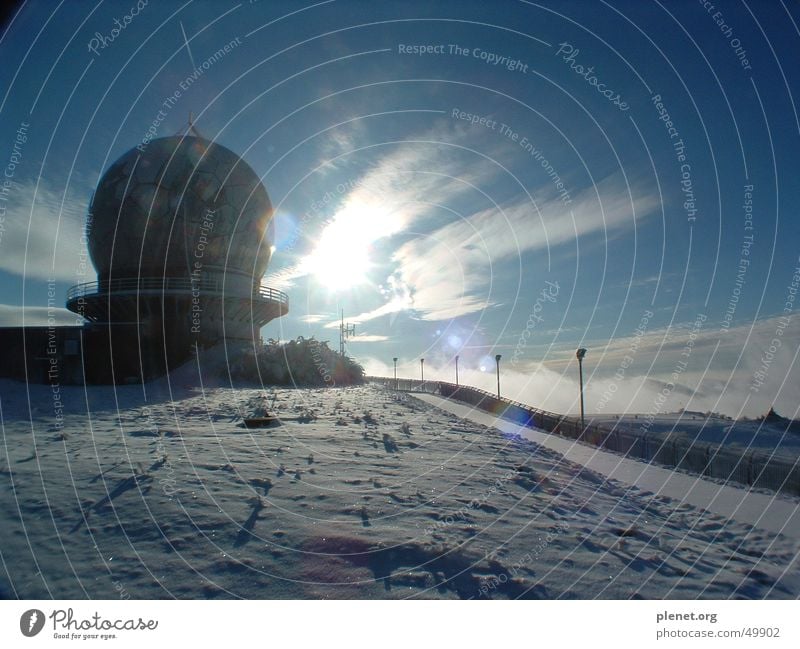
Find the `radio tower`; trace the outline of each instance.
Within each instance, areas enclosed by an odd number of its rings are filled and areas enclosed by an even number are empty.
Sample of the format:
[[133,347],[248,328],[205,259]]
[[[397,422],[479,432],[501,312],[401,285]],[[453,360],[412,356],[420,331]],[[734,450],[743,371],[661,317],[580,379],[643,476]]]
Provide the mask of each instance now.
[[347,338],[355,335],[355,325],[345,324],[344,319],[343,308],[341,312],[340,337],[340,354],[343,358],[345,355],[345,343]]

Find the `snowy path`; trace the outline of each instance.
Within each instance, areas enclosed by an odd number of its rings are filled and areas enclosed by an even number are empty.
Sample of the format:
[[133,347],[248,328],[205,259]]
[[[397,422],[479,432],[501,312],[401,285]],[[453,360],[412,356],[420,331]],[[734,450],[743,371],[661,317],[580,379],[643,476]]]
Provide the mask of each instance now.
[[575,443],[557,436],[521,426],[470,406],[458,403],[435,395],[415,393],[413,396],[447,412],[482,425],[490,426],[509,434],[516,434],[564,455],[568,459],[615,480],[692,505],[761,529],[795,538],[800,537],[800,502],[786,497],[750,492],[742,488],[721,485],[699,477],[625,458],[596,448]]

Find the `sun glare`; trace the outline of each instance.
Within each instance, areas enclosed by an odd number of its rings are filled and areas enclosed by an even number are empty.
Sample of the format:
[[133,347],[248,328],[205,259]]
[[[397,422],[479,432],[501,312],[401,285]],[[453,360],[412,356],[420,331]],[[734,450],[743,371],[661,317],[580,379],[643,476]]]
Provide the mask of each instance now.
[[310,272],[321,285],[334,290],[346,289],[366,282],[371,265],[370,252],[373,242],[398,230],[400,225],[397,218],[390,215],[377,206],[351,201],[343,210],[336,214],[332,221],[323,231],[317,246],[306,260]]

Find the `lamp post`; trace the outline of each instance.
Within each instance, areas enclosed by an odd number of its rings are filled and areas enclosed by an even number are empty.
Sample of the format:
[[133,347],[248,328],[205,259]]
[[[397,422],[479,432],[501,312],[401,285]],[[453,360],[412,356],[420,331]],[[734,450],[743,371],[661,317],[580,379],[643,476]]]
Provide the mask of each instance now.
[[421,388],[424,392],[424,358],[420,358],[421,378]]
[[579,364],[580,397],[581,415],[581,421],[582,429],[585,428],[584,407],[583,382],[582,367],[582,362],[588,350],[584,348],[579,348],[576,352],[576,356],[578,360]]
[[500,399],[500,363],[501,355],[497,354],[495,357],[496,362],[497,380],[497,398]]
[[395,390],[398,390],[397,369],[397,362],[398,358],[394,356],[393,360],[394,366],[394,378]]
[[459,357],[457,354],[455,357],[455,378],[456,386],[458,387],[459,386],[458,365]]

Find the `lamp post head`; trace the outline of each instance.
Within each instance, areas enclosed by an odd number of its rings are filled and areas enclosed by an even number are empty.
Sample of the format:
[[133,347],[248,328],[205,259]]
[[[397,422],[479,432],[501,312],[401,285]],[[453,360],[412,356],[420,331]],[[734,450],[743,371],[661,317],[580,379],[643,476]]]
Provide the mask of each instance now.
[[576,352],[576,358],[580,361],[582,361],[585,356],[587,352],[587,348],[579,348]]
[[423,364],[425,359],[423,358],[421,358],[420,361],[421,364]]
[[496,356],[495,354],[495,359],[498,364],[502,356],[501,354],[497,354]]
[[393,360],[395,363],[397,362],[398,358],[396,357],[394,357]]

